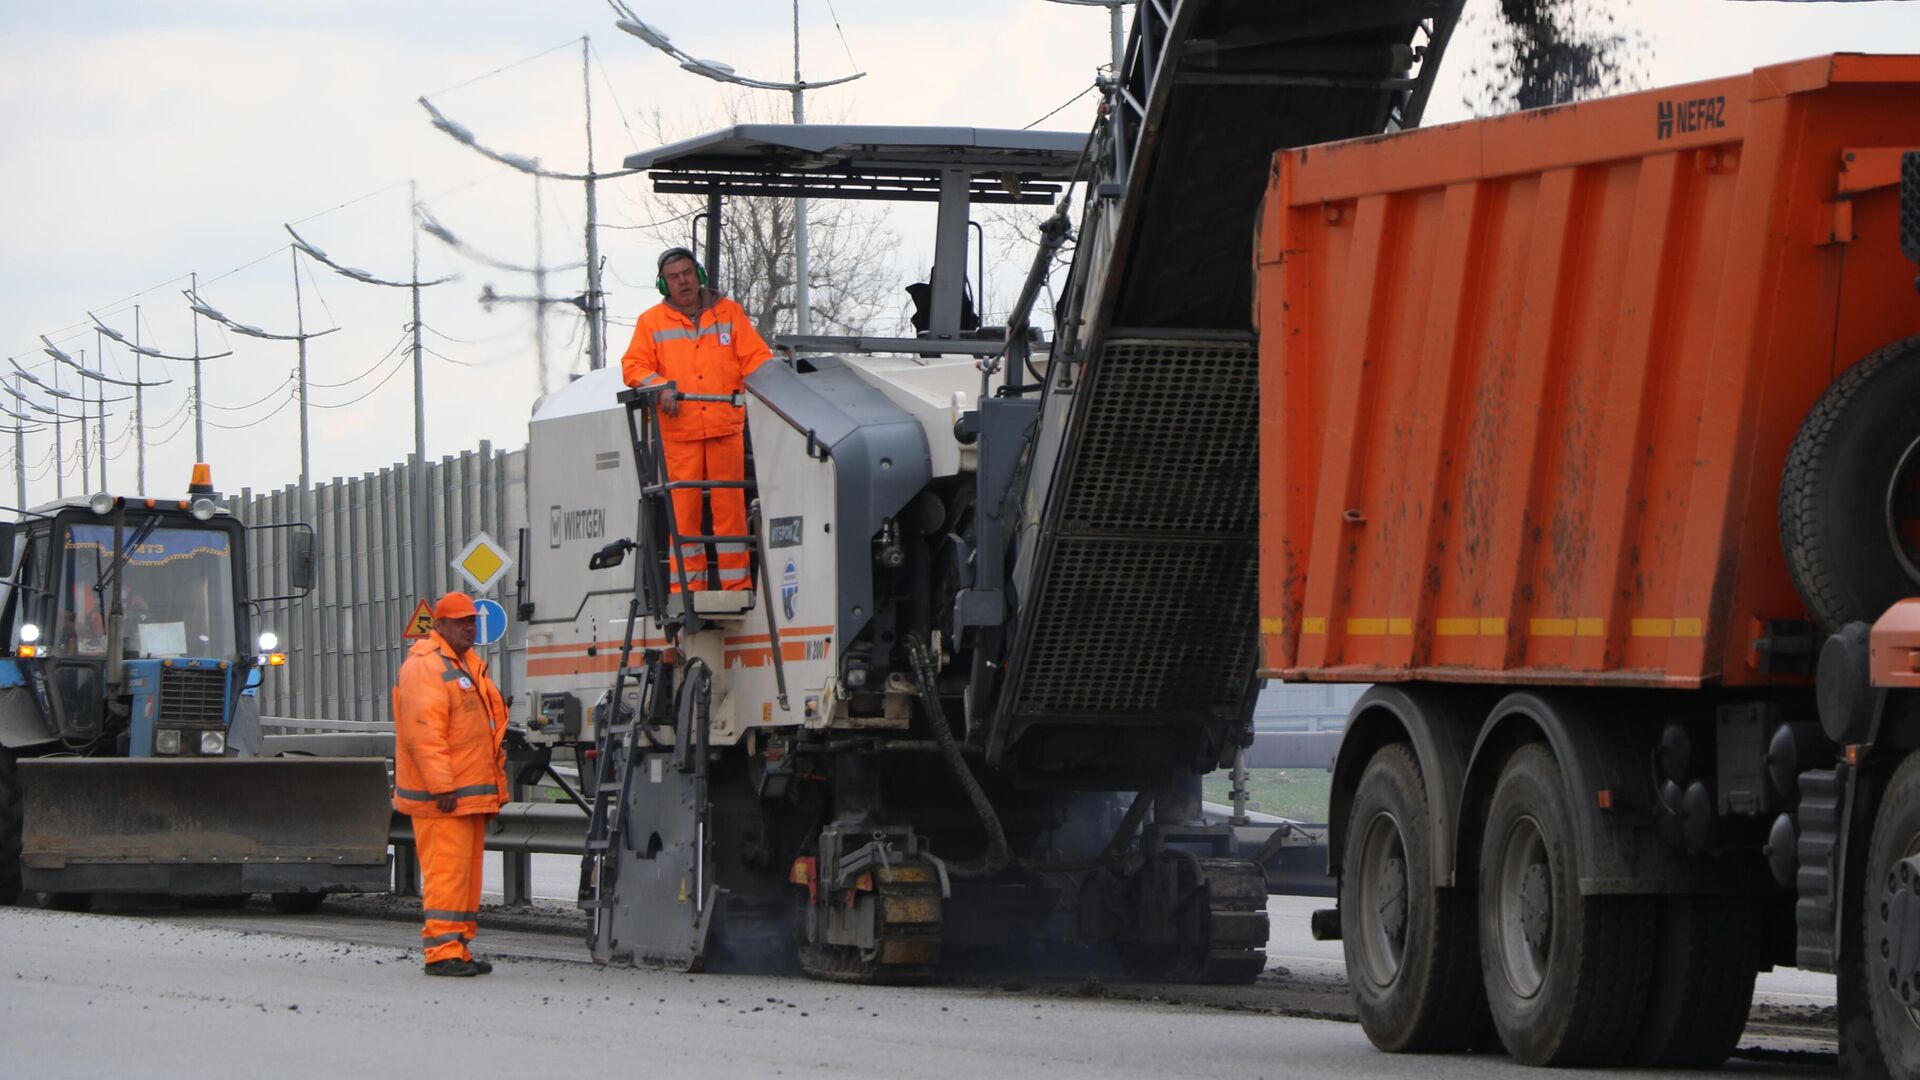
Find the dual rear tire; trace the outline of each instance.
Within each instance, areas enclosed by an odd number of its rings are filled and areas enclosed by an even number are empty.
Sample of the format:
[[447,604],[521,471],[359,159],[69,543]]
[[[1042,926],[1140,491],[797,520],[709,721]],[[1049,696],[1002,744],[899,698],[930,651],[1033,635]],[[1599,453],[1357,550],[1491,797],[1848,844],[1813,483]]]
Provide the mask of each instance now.
[[1715,1067],[1734,1050],[1745,1025],[1756,976],[1760,908],[1749,899],[1703,896],[1588,895],[1579,890],[1573,815],[1560,767],[1545,745],[1523,745],[1507,760],[1487,804],[1475,891],[1438,888],[1431,873],[1431,818],[1418,768],[1404,743],[1382,747],[1361,775],[1346,833],[1340,910],[1350,985],[1363,1028],[1376,1046],[1389,1051],[1449,1051],[1492,1045],[1489,1026],[1514,1060],[1528,1065]]

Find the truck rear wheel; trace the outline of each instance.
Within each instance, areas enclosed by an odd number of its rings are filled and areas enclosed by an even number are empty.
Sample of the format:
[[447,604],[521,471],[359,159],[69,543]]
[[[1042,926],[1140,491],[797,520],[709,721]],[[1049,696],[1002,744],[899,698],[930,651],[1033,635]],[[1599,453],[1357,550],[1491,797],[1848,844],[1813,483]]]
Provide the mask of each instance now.
[[1487,816],[1479,872],[1479,941],[1486,996],[1496,1029],[1513,1060],[1529,1065],[1584,1066],[1618,1064],[1632,1048],[1644,1014],[1651,967],[1647,942],[1654,928],[1654,901],[1646,896],[1583,896],[1578,886],[1573,821],[1560,768],[1546,747],[1532,743],[1517,750],[1501,772]]
[[1472,894],[1436,887],[1432,868],[1431,815],[1424,780],[1407,745],[1395,742],[1377,751],[1362,773],[1351,810],[1342,865],[1340,920],[1349,982],[1363,1030],[1378,1048],[1391,1052],[1465,1051],[1487,1024],[1487,1007],[1476,959]]
[[1760,908],[1754,899],[1741,897],[1674,895],[1661,898],[1648,1007],[1638,1044],[1629,1060],[1632,1064],[1656,1068],[1716,1069],[1736,1048],[1748,1020],[1758,968],[1757,951],[1761,930]]
[[0,906],[8,906],[17,902],[21,891],[22,815],[22,795],[12,754],[0,747]]
[[1873,827],[1862,897],[1868,997],[1874,1033],[1890,1076],[1920,1076],[1920,753],[1912,753],[1902,762],[1885,789]]
[[1829,633],[1852,621],[1872,621],[1896,601],[1920,589],[1920,413],[1911,404],[1920,398],[1920,337],[1889,345],[1858,361],[1827,389],[1803,422],[1791,446],[1781,481],[1779,514],[1783,549],[1793,582],[1819,626]]

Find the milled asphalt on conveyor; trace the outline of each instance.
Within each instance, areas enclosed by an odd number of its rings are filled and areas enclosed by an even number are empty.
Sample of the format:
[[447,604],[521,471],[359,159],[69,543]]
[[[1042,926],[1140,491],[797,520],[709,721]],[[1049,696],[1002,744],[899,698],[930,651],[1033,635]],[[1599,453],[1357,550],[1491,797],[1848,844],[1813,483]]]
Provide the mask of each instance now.
[[[695,1076],[955,1077],[1046,1074],[1052,1080],[1086,1077],[1271,1076],[1488,1078],[1541,1076],[1494,1055],[1394,1056],[1375,1053],[1355,1025],[1107,995],[1089,986],[1076,993],[965,983],[904,990],[830,985],[790,977],[682,975],[516,956],[524,947],[574,949],[574,942],[554,934],[482,931],[499,963],[493,975],[467,981],[422,977],[411,928],[394,919],[332,913],[298,921],[261,912],[80,914],[0,908],[0,1049],[36,1077],[128,1075],[199,1080],[229,1076],[487,1076],[536,1071]],[[1790,1064],[1737,1062],[1737,1074],[1776,1077],[1826,1076],[1830,1071],[1806,1059]],[[298,926],[333,936],[302,936]]]

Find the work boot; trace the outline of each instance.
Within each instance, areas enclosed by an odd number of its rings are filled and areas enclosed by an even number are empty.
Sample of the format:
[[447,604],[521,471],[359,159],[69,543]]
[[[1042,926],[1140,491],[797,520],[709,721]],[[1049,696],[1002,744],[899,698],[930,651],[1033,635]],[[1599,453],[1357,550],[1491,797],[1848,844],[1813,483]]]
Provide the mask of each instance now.
[[473,966],[476,974],[481,975],[490,974],[494,968],[490,961],[475,957],[469,959],[469,963]]
[[[483,973],[483,969],[470,960],[455,958],[449,958],[424,964],[424,974],[431,976],[458,977],[472,977]],[[490,966],[486,970],[490,970]]]

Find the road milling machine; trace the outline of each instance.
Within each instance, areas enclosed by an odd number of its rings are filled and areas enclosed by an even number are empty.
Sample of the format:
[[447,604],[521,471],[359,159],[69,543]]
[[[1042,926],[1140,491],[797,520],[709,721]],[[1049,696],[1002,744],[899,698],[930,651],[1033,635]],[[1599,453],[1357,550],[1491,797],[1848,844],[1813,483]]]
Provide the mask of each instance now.
[[[235,903],[265,892],[282,912],[312,911],[331,892],[384,891],[388,886],[389,786],[384,758],[264,757],[255,687],[287,659],[275,635],[260,623],[262,605],[299,599],[313,586],[313,531],[303,524],[246,526],[218,502],[207,465],[198,465],[185,498],[99,494],[47,504],[0,525],[0,549],[7,561],[0,592],[0,764],[0,905],[28,892],[64,908],[85,908],[98,893],[139,893]],[[277,532],[284,565],[250,567],[257,537]],[[248,586],[271,579],[286,583],[287,595],[255,596]]]
[[[937,214],[932,280],[916,286],[912,337],[784,337],[739,398],[750,436],[751,536],[721,537],[671,517],[651,391],[623,389],[617,371],[594,372],[541,402],[531,423],[529,663],[533,740],[578,745],[593,805],[580,891],[596,961],[687,967],[797,963],[811,976],[848,981],[913,981],[966,946],[1116,950],[1128,970],[1153,977],[1247,983],[1265,967],[1267,882],[1257,865],[1234,856],[1232,829],[1202,817],[1198,782],[1250,738],[1256,648],[1256,373],[1250,235],[1273,149],[1395,130],[1416,123],[1459,6],[1456,0],[1145,3],[1093,135],[945,128],[743,125],[629,157],[660,192],[705,195],[705,271],[720,283],[715,242],[728,196],[878,199],[934,203]],[[969,261],[969,209],[993,203],[1056,206],[1019,297],[1002,325],[981,325],[982,270]],[[755,590],[682,589],[665,556],[675,545],[749,544]],[[1071,258],[1049,341],[1028,318],[1057,264]]]

